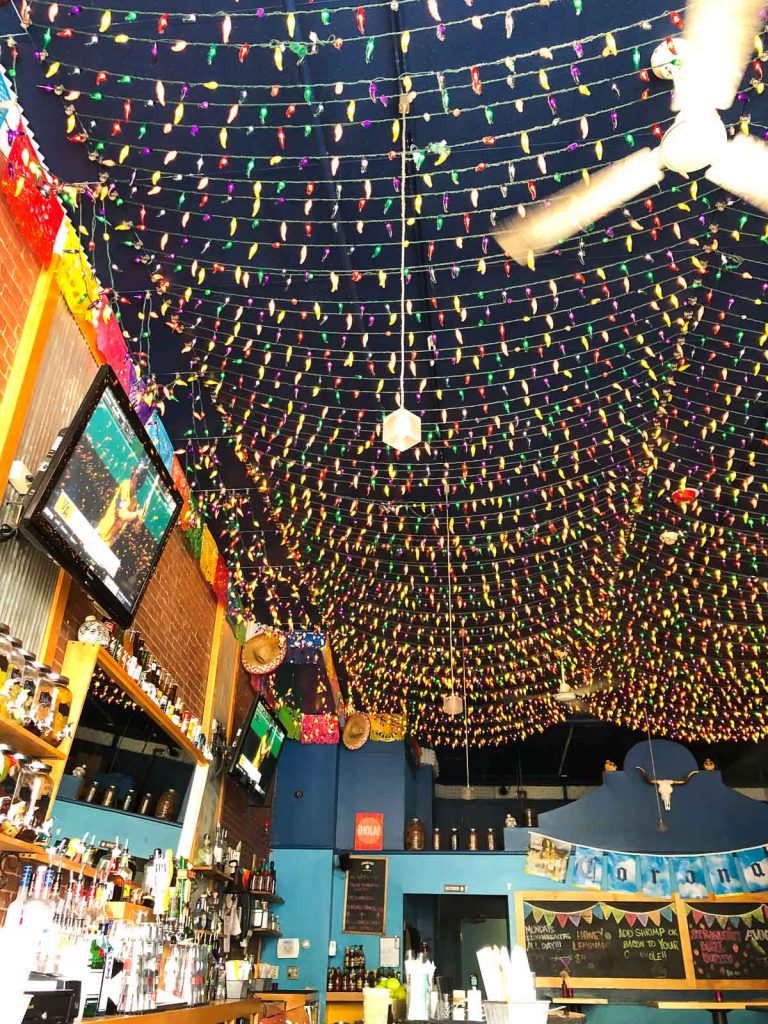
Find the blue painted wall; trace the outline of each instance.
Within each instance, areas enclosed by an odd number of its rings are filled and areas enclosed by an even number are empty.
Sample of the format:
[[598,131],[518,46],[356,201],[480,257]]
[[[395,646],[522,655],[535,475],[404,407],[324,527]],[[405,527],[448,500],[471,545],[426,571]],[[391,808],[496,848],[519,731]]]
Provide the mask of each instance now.
[[[507,895],[511,940],[515,942],[514,893],[520,890],[558,890],[558,885],[524,873],[527,829],[511,830],[516,852],[482,853],[406,853],[402,851],[405,821],[416,815],[431,828],[433,782],[430,768],[413,771],[406,762],[403,744],[368,744],[357,753],[334,747],[288,743],[282,756],[277,781],[273,834],[279,890],[287,902],[280,910],[283,935],[311,942],[296,961],[276,961],[274,941],[265,945],[264,959],[281,965],[280,983],[288,988],[315,987],[324,992],[328,966],[342,966],[345,945],[362,944],[370,966],[379,963],[379,938],[342,933],[345,875],[334,863],[334,850],[352,850],[356,812],[381,811],[385,816],[384,848],[389,861],[386,933],[402,937],[404,897],[408,894],[443,894],[445,884],[464,884],[471,895]],[[655,831],[655,789],[643,782],[634,762],[645,765],[643,749],[637,748],[628,755],[625,771],[606,776],[605,785],[587,798],[541,817],[541,831],[598,847],[633,850],[628,843],[633,835],[647,845],[635,849],[683,852],[734,848],[745,845],[744,835],[757,836],[756,845],[768,839],[768,809],[727,789],[717,772],[695,775],[686,786],[675,787],[669,833]],[[681,1014],[653,1010],[641,1004],[660,995],[676,999],[695,998],[697,993],[607,992],[614,1005],[589,1010],[589,1024],[712,1024],[708,1012],[691,1011]],[[691,754],[677,745],[655,741],[656,778],[682,778],[693,767]],[[754,1013],[731,1013],[730,1024],[743,1024],[762,1019]],[[286,981],[287,964],[299,965],[299,981]],[[337,956],[328,959],[328,941],[337,941]],[[707,827],[710,845],[701,844]],[[305,793],[301,801],[294,797],[296,789]],[[624,842],[608,840],[622,835]]]
[[128,842],[131,854],[141,857],[150,857],[156,848],[176,850],[182,831],[181,824],[169,823],[153,818],[58,798],[54,806],[54,829],[63,837],[82,836],[87,833],[101,841],[114,842],[117,836],[123,842]]
[[384,849],[403,849],[405,821],[405,775],[411,771],[406,762],[403,742],[369,743],[358,751],[350,751],[343,747],[339,747],[338,799],[336,829],[336,849],[351,850],[354,845],[355,815],[360,812],[380,812],[384,814]]
[[336,807],[339,747],[332,745],[308,745],[289,740],[285,744],[278,763],[273,807],[272,840],[274,848],[309,847],[332,849],[335,845],[336,825]]
[[644,781],[640,767],[652,778],[682,781],[699,766],[687,748],[671,741],[653,740],[653,762],[647,742],[639,743],[627,753],[622,771],[604,773],[602,785],[578,801],[539,815],[540,830],[549,836],[594,847],[627,852],[670,854],[718,852],[761,845],[768,841],[768,805],[741,795],[724,784],[720,771],[698,771],[687,783],[673,786],[670,812],[662,811],[666,832],[657,830],[658,810],[656,787]]
[[[309,941],[309,949],[301,949],[298,959],[292,960],[278,960],[276,956],[276,939],[267,940],[263,946],[262,957],[265,962],[280,965],[279,987],[293,990],[313,987],[324,993],[326,985],[331,914],[333,854],[331,850],[284,850],[273,850],[279,893],[286,903],[276,908],[280,921],[280,927],[283,937]],[[287,966],[299,966],[299,977],[297,981],[287,981]]]

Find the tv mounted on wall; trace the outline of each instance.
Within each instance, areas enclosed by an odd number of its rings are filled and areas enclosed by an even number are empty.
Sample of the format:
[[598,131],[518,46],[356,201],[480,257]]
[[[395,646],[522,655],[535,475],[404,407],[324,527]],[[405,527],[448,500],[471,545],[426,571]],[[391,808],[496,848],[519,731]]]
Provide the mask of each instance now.
[[23,533],[37,542],[79,582],[106,613],[123,627],[130,625],[183,504],[169,473],[110,367],[101,367],[70,426],[60,434],[34,482],[21,527]]
[[277,762],[286,737],[285,729],[261,697],[256,697],[252,705],[248,716],[236,735],[229,761],[229,775],[247,788],[254,796],[263,801],[276,768]]

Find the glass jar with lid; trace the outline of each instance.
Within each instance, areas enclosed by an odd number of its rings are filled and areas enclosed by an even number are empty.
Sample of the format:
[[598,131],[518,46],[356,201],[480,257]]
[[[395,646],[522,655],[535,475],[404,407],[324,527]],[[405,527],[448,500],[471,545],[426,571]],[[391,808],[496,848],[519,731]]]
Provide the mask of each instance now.
[[53,746],[59,746],[66,735],[67,725],[71,704],[71,695],[68,678],[48,670],[40,672],[38,684],[29,718],[29,725],[25,719],[25,728],[36,731],[38,735]]
[[10,643],[6,645],[7,668],[5,678],[0,689],[0,715],[12,719],[10,708],[15,703],[20,691],[22,677],[28,660],[33,660],[33,655],[22,647],[21,641],[9,636]]
[[31,717],[31,713],[37,691],[42,678],[50,672],[50,668],[37,660],[27,659],[21,679],[19,691],[13,704],[9,706],[9,712],[12,718],[35,735],[39,735],[39,730]]
[[37,760],[25,761],[20,769],[9,817],[12,825],[18,829],[15,834],[19,839],[32,842],[37,838],[49,813],[53,791],[53,782],[50,765]]

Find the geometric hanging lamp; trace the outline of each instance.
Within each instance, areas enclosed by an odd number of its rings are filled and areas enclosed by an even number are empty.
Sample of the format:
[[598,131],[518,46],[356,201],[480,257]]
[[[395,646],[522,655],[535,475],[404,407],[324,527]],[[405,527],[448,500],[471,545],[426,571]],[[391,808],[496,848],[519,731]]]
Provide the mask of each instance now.
[[404,384],[405,366],[405,288],[406,208],[406,120],[409,107],[414,94],[409,92],[401,96],[400,111],[402,117],[401,130],[401,193],[400,212],[401,216],[400,307],[400,373],[399,408],[385,417],[383,423],[383,439],[385,443],[399,452],[404,452],[421,442],[421,422],[418,416],[406,409]]

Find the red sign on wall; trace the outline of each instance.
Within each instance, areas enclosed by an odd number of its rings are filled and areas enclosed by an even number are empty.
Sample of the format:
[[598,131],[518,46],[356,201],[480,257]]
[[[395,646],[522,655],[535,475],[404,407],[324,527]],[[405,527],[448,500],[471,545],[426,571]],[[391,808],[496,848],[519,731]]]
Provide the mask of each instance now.
[[359,851],[377,851],[383,849],[383,831],[384,817],[383,813],[368,813],[358,813],[356,816],[354,850]]

